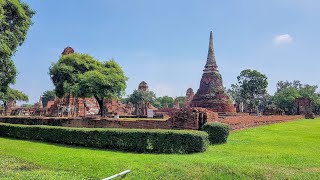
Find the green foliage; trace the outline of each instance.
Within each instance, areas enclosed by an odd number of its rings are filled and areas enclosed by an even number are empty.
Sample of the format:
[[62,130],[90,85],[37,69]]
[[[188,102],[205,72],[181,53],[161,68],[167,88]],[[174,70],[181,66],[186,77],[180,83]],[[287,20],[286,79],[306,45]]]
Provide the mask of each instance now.
[[14,83],[16,75],[16,70],[13,61],[10,59],[15,52],[18,46],[22,45],[26,38],[27,32],[32,23],[31,20],[32,16],[36,13],[30,9],[28,5],[19,1],[21,0],[1,0],[0,3],[0,91],[5,92],[8,87],[8,85]]
[[127,129],[98,129],[76,128],[54,127],[44,126],[17,125],[0,123],[0,135],[10,137],[27,139],[66,144],[83,146],[104,148],[135,152],[166,153],[187,153],[202,152],[206,150],[209,143],[208,136],[206,133],[198,131],[188,131],[166,130],[149,130]]
[[127,99],[127,103],[132,103],[132,104],[135,108],[135,115],[140,116],[146,115],[145,114],[145,112],[144,112],[149,105],[154,103],[155,101],[156,96],[155,96],[154,92],[150,91],[134,90],[134,91]]
[[291,114],[289,115],[295,114],[295,103],[296,99],[301,97],[298,90],[294,87],[288,87],[284,88],[280,89],[282,90],[277,91],[273,97],[273,100],[276,106],[280,108],[285,111],[286,114]]
[[160,108],[172,108],[174,103],[174,98],[167,96],[162,96],[164,97],[160,97],[156,98],[155,102],[153,104],[155,107]]
[[134,92],[130,95],[129,96],[127,100],[127,102],[134,104],[132,105],[143,104],[147,103],[152,104],[154,102],[156,97],[155,96],[154,92],[150,91],[144,91],[138,90],[134,90]]
[[209,134],[209,138],[210,144],[219,144],[226,143],[228,138],[230,129],[228,125],[226,124],[221,123],[217,122],[213,122],[215,123],[208,123],[204,125],[203,124],[202,130],[208,133]]
[[7,110],[8,106],[7,108],[8,103],[15,100],[18,101],[28,101],[28,96],[22,92],[11,88],[9,86],[6,91],[7,92],[0,92],[0,102],[2,102],[3,107],[4,105],[5,111],[5,116],[6,114]]
[[241,90],[238,84],[231,84],[231,88],[227,90],[227,92],[230,96],[234,102],[240,104],[238,103],[244,102],[244,99],[242,98],[240,90]]
[[54,85],[55,85],[55,92],[58,97],[62,97],[66,94],[71,94],[76,97],[95,97],[99,104],[100,108],[101,116],[104,116],[105,111],[104,106],[104,98],[115,98],[119,97],[124,94],[124,91],[126,87],[126,82],[127,78],[124,74],[120,66],[113,60],[108,61],[103,63],[86,54],[81,54],[75,53],[73,54],[65,55],[60,58],[57,63],[51,65],[49,72]]
[[13,61],[10,59],[4,59],[0,57],[0,92],[5,93],[9,87],[8,86],[9,84],[13,84],[15,83],[15,79],[17,74],[16,68]]
[[26,108],[32,108],[34,106],[31,104],[22,104],[21,107]]
[[178,96],[180,97],[176,97],[175,101],[176,99],[179,103],[179,107],[181,108],[185,106],[185,96]]
[[47,90],[49,91],[45,91],[42,95],[42,101],[43,107],[46,107],[48,102],[49,101],[50,101],[54,100],[56,95],[55,96],[55,91],[53,90]]
[[276,105],[280,108],[286,112],[286,114],[295,114],[296,112],[296,100],[299,98],[304,98],[310,100],[313,111],[314,112],[319,113],[320,105],[320,97],[318,93],[316,92],[318,87],[319,86],[313,85],[307,85],[309,84],[302,85],[300,81],[296,80],[292,82],[286,81],[279,81],[277,84],[277,91],[273,97],[273,100]]
[[266,75],[263,74],[255,70],[247,69],[242,71],[238,77],[237,76],[238,84],[231,85],[232,89],[228,91],[232,97],[234,101],[241,101],[245,103],[251,111],[256,108],[259,104],[259,99],[264,99],[267,94],[267,89],[268,83]]
[[28,96],[22,92],[11,88],[9,88],[6,93],[4,93],[0,92],[0,100],[6,107],[7,103],[15,100],[18,101],[28,101]]

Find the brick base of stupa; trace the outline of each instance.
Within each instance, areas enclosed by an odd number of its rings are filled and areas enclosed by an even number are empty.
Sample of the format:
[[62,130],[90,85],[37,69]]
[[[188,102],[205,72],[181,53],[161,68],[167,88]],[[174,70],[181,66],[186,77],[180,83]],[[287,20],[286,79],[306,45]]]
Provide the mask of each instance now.
[[205,108],[214,112],[236,112],[236,109],[233,104],[228,95],[225,95],[225,93],[219,93],[214,96],[210,97],[207,96],[209,95],[201,94],[196,94],[193,99],[190,106],[193,107],[198,107]]
[[230,104],[226,102],[204,102],[198,101],[200,102],[193,102],[192,106],[190,107],[200,107],[205,108],[214,112],[236,112],[236,110],[234,106],[232,105],[234,104]]

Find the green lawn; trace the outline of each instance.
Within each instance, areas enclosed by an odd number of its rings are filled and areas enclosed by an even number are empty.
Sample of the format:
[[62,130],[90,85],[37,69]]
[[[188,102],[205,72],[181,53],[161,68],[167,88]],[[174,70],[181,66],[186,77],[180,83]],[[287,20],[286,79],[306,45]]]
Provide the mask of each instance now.
[[231,133],[228,144],[212,146],[204,153],[200,153],[188,155],[169,155],[141,154],[120,152],[59,145],[39,142],[0,138],[0,179],[102,179],[128,169],[133,171],[125,178],[130,179],[320,179],[320,119],[314,120],[302,120],[260,127]]

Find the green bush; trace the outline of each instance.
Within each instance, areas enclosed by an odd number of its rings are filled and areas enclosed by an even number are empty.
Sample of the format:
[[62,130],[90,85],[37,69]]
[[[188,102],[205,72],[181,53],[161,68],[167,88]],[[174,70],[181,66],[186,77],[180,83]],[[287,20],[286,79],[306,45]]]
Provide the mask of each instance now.
[[207,149],[209,142],[207,133],[199,131],[189,131],[167,130],[153,130],[131,129],[117,129],[83,128],[51,127],[53,126],[23,125],[19,125],[0,123],[0,136],[5,136],[10,137],[27,139],[58,143],[91,147],[95,147],[127,151],[136,152],[165,153],[187,153],[202,152]]
[[208,133],[209,134],[209,138],[210,144],[219,144],[226,143],[229,135],[229,126],[226,124],[215,122],[213,123],[208,123],[204,125],[203,124],[202,130]]

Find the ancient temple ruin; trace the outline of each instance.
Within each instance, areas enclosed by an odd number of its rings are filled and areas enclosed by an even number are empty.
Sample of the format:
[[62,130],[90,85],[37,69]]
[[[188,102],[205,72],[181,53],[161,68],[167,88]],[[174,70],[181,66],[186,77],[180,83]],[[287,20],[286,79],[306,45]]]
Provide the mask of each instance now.
[[185,100],[185,108],[190,108],[190,105],[194,96],[194,92],[192,88],[188,88],[186,93]]
[[213,42],[212,32],[210,32],[210,36],[208,53],[207,60],[200,83],[200,86],[197,92],[194,96],[191,102],[190,107],[199,107],[206,108],[212,111],[217,112],[235,112],[234,106],[229,96],[225,92],[224,85],[223,87],[222,77],[218,70],[218,68],[215,57]]

